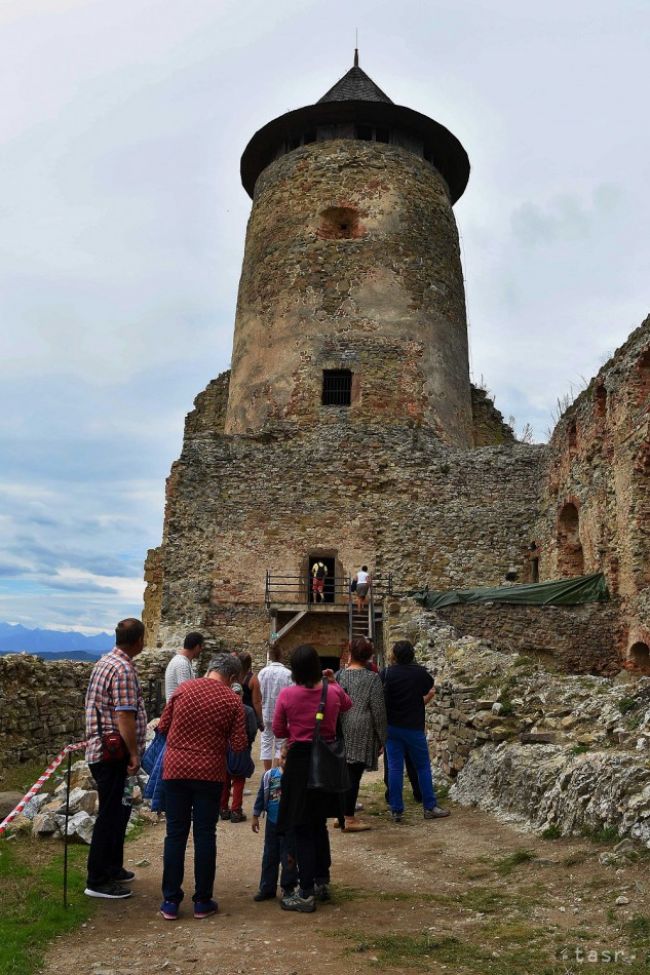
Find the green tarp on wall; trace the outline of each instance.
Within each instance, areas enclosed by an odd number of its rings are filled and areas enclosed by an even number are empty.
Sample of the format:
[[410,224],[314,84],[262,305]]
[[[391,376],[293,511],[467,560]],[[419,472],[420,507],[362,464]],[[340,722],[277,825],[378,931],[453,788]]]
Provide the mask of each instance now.
[[457,604],[477,604],[491,602],[496,602],[523,605],[550,606],[569,606],[608,600],[609,594],[604,576],[601,572],[591,575],[542,583],[449,591],[430,591],[426,589],[412,592],[408,594],[427,609],[436,609]]

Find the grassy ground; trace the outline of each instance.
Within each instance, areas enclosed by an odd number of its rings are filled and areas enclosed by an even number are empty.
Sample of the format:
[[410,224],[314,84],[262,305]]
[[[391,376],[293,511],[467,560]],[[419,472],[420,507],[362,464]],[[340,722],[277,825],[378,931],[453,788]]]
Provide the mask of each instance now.
[[[37,781],[47,764],[46,759],[37,761],[27,762],[20,765],[1,769],[0,774],[0,791],[18,791],[24,793]],[[42,791],[49,793],[53,791],[58,781],[55,774],[44,786]],[[57,772],[61,772],[66,768],[64,763]]]
[[61,845],[35,841],[30,838],[19,837],[12,840],[0,840],[0,898],[2,905],[0,912],[0,975],[30,975],[41,965],[44,948],[51,940],[77,926],[89,917],[94,905],[82,893],[85,886],[85,866],[87,847],[69,846],[68,897],[69,909],[64,909],[62,901],[63,881],[63,854]]

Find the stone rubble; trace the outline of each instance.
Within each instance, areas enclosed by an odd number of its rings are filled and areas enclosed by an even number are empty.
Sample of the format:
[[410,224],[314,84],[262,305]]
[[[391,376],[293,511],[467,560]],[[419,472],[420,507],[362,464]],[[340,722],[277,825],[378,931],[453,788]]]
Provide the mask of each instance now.
[[397,635],[413,640],[419,660],[434,673],[437,695],[428,712],[428,729],[434,761],[454,782],[450,796],[459,803],[478,807],[538,831],[551,829],[561,835],[596,834],[606,830],[650,846],[650,767],[647,756],[650,745],[650,679],[622,673],[614,679],[585,675],[570,675],[547,672],[531,657],[502,653],[490,642],[459,634],[433,614],[414,609],[405,604]]
[[[34,837],[63,839],[65,831],[65,813],[67,786],[64,777],[52,794],[41,792],[32,798],[23,811],[8,827],[7,835],[30,831]],[[93,778],[85,761],[79,759],[71,768],[71,787],[69,799],[69,815],[67,835],[70,840],[90,844],[98,806],[98,796]],[[137,784],[133,787],[132,803],[133,807],[127,832],[133,829],[140,819],[149,819],[152,815],[144,805],[142,793],[148,777],[143,771],[137,775]],[[16,793],[18,797],[15,804],[23,797]]]

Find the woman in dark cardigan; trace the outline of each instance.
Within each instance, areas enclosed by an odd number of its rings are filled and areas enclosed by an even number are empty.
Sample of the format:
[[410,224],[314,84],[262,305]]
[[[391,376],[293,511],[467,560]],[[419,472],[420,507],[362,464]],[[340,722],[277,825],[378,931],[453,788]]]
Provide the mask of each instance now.
[[[320,659],[314,646],[304,645],[293,650],[290,663],[294,684],[283,689],[279,694],[273,718],[273,732],[276,738],[287,739],[288,751],[282,782],[282,790],[278,822],[278,833],[294,833],[300,888],[295,893],[282,899],[282,909],[308,913],[315,911],[315,899],[329,900],[328,884],[331,861],[329,839],[326,821],[328,817],[341,817],[342,795],[310,791],[307,787],[311,746],[323,688]],[[328,682],[320,734],[325,741],[334,741],[339,715],[352,709],[352,700],[338,684]]]
[[342,716],[342,728],[351,787],[344,799],[345,832],[356,832],[368,830],[370,826],[356,818],[355,812],[361,778],[365,770],[377,770],[379,755],[386,739],[387,723],[383,686],[379,675],[367,667],[373,652],[372,644],[361,636],[350,643],[350,661],[347,668],[337,673],[337,681],[353,701],[353,708]]

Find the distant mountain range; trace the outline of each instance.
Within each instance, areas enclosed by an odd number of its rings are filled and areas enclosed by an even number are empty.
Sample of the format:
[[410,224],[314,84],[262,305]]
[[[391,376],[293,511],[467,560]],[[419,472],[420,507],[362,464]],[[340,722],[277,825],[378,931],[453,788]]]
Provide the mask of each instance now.
[[43,629],[30,629],[23,626],[0,622],[0,655],[24,652],[36,655],[48,659],[64,659],[93,661],[114,647],[114,635],[107,633],[101,633],[90,637],[75,631],[66,632]]

